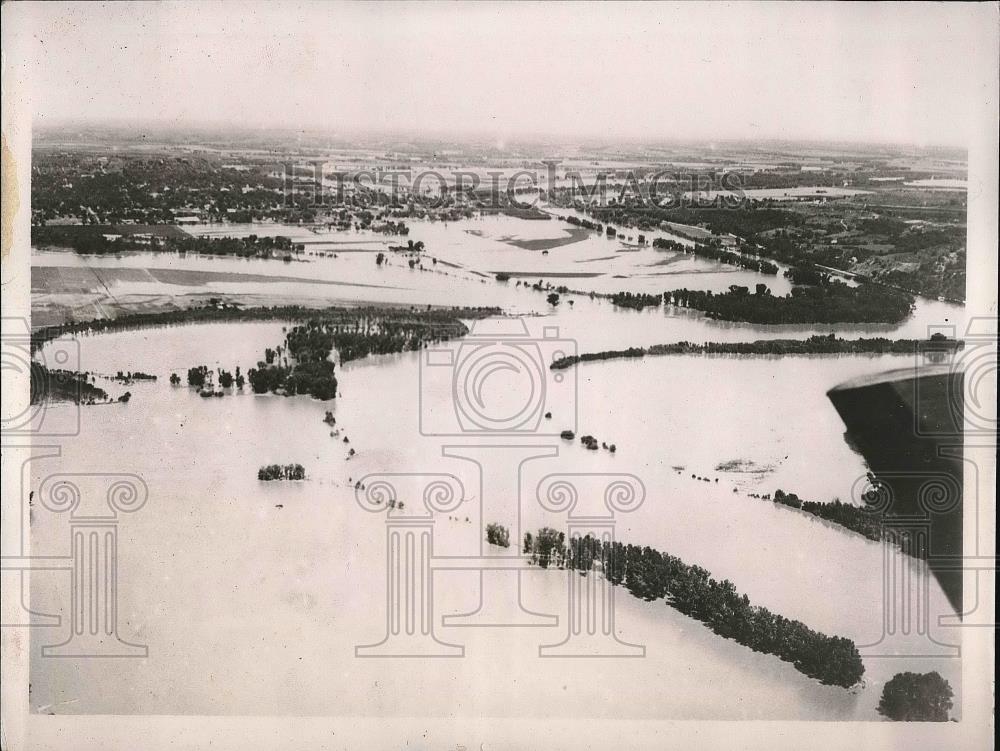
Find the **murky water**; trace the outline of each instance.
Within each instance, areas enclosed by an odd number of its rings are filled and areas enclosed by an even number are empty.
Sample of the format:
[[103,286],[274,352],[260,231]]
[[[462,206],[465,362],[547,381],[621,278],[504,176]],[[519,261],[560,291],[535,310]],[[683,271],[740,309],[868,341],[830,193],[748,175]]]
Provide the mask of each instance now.
[[[843,426],[824,394],[829,387],[857,375],[906,366],[907,357],[818,357],[784,358],[669,357],[587,364],[568,372],[577,382],[576,399],[551,402],[551,429],[569,427],[577,404],[577,431],[617,445],[616,455],[551,438],[515,441],[557,446],[558,455],[526,462],[519,487],[497,467],[488,467],[482,490],[474,463],[442,455],[442,447],[473,439],[421,435],[420,412],[450,413],[451,390],[420,379],[420,352],[374,358],[339,368],[341,397],[333,403],[247,394],[205,399],[166,378],[197,364],[249,368],[283,336],[280,323],[179,325],[173,327],[79,338],[81,369],[110,374],[120,369],[155,373],[158,382],[130,384],[131,402],[80,409],[80,435],[63,442],[62,454],[30,464],[31,488],[56,472],[131,472],[141,476],[150,490],[146,508],[120,519],[119,630],[124,640],[149,645],[148,659],[60,660],[31,655],[32,708],[59,713],[353,714],[534,716],[557,695],[566,717],[873,719],[882,684],[899,670],[938,671],[952,683],[960,709],[960,661],[943,657],[877,657],[881,654],[940,654],[924,633],[883,635],[883,547],[797,512],[746,497],[780,488],[814,500],[847,499],[866,466],[843,442]],[[435,515],[435,555],[470,555],[480,550],[482,523],[499,520],[516,531],[566,520],[541,511],[532,490],[549,473],[631,473],[642,479],[648,495],[640,510],[618,516],[618,538],[659,547],[731,580],[756,603],[822,631],[879,646],[864,650],[867,686],[856,692],[821,685],[772,656],[757,654],[658,603],[642,603],[619,589],[616,616],[620,639],[647,647],[642,660],[538,659],[538,645],[560,642],[565,632],[567,573],[535,570],[523,575],[522,602],[532,611],[561,614],[559,627],[497,629],[436,627],[438,639],[466,646],[464,660],[357,659],[353,647],[379,641],[385,633],[385,528],[383,516],[365,513],[354,501],[353,480],[372,472],[446,472],[461,478],[467,500],[456,512]],[[678,340],[735,340],[807,334],[810,327],[724,326],[678,311],[624,311],[584,298],[545,317],[525,318],[533,335],[553,323],[583,351]],[[435,616],[474,610],[480,593],[476,573],[440,571],[434,578]],[[68,554],[68,521],[34,502],[32,540],[35,554]],[[40,572],[33,577],[32,607],[66,616],[71,602],[68,573]],[[260,483],[255,476],[261,464],[303,463],[309,476],[303,483]],[[962,309],[930,303],[892,335],[923,335],[919,328]],[[935,624],[949,606],[933,580],[926,601],[934,638],[947,643],[958,637]],[[74,424],[77,408],[57,405],[46,412],[53,426]],[[64,641],[66,626],[33,630],[33,645]],[[338,436],[321,420],[327,408],[336,414]],[[716,469],[738,459],[741,473]]]

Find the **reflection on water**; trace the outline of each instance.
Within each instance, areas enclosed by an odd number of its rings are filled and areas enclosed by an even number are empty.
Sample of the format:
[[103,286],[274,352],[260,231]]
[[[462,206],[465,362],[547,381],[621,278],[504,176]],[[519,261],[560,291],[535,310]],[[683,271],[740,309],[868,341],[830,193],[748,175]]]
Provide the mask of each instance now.
[[[867,687],[857,693],[820,685],[774,657],[753,653],[657,602],[643,603],[619,592],[617,624],[623,641],[647,645],[645,660],[539,660],[536,647],[561,640],[560,629],[438,629],[442,640],[466,645],[465,660],[358,660],[353,646],[379,640],[384,629],[384,526],[381,517],[362,512],[354,502],[352,481],[370,472],[451,472],[464,481],[469,499],[455,514],[436,517],[435,552],[453,556],[478,551],[481,522],[517,520],[517,504],[508,497],[481,519],[475,469],[467,462],[442,457],[442,440],[418,434],[418,352],[373,358],[340,368],[341,398],[334,403],[247,394],[207,400],[167,378],[199,363],[247,370],[283,336],[281,323],[245,323],[178,326],[80,338],[81,368],[102,373],[136,369],[160,376],[156,383],[135,383],[131,402],[83,409],[80,436],[65,442],[61,456],[32,463],[32,488],[54,472],[135,472],[150,486],[149,504],[120,523],[120,629],[124,639],[150,645],[148,660],[42,660],[32,648],[32,707],[62,713],[358,714],[534,716],[561,694],[566,716],[716,718],[872,719],[882,684],[899,670],[938,671],[951,682],[960,708],[960,662],[953,659],[865,658]],[[730,580],[753,601],[824,632],[872,644],[882,637],[882,547],[799,513],[746,497],[747,492],[793,491],[810,500],[850,499],[851,484],[866,468],[842,440],[843,427],[825,396],[826,389],[847,378],[906,365],[908,358],[881,356],[784,358],[665,357],[578,366],[579,430],[617,445],[616,455],[557,440],[559,456],[527,463],[521,487],[527,499],[541,477],[553,472],[629,472],[641,477],[649,493],[644,507],[619,521],[619,539],[659,547]],[[585,302],[543,320],[530,319],[532,332],[554,321],[586,351],[616,344],[693,339],[746,339],[764,335],[758,327],[722,327],[690,316],[614,311],[608,304]],[[566,573],[536,571],[525,576],[524,603],[534,611],[560,613],[566,608]],[[451,571],[435,575],[438,613],[463,612],[476,607],[476,575]],[[64,554],[68,546],[67,520],[35,504],[32,545],[39,554]],[[47,572],[33,576],[32,605],[43,612],[66,612],[70,590],[62,574]],[[305,483],[259,483],[255,473],[262,464],[301,462],[310,477]],[[912,653],[927,637],[896,635],[879,646],[886,653]],[[526,500],[521,505],[524,529],[560,522]],[[930,581],[931,620],[948,611],[944,596]],[[334,438],[321,418],[331,408],[342,433]],[[62,641],[63,635],[37,629],[34,644]],[[48,417],[70,421],[74,407],[59,405]],[[934,628],[942,642],[955,638]]]

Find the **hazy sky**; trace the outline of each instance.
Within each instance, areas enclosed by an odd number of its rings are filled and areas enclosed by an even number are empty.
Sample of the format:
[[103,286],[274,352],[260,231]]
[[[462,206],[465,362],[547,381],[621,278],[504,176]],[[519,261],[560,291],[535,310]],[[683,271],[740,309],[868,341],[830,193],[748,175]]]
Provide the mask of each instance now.
[[526,134],[715,139],[730,138],[801,138],[963,144],[976,98],[995,97],[997,6],[737,3],[663,5],[587,4],[302,4],[262,5],[233,2],[224,4],[128,3],[68,5],[55,3],[4,5],[4,66],[24,66],[19,84],[29,86],[37,125],[65,119],[232,122],[247,125],[479,132],[501,139]]

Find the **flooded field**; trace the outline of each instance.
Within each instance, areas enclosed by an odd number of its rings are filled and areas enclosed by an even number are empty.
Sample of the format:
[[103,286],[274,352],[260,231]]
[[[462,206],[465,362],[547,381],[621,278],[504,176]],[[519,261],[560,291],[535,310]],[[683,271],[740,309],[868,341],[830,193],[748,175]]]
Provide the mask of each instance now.
[[[156,383],[133,383],[130,403],[82,408],[79,435],[64,444],[62,455],[32,462],[32,488],[56,472],[135,472],[149,487],[149,504],[120,523],[119,628],[123,640],[150,646],[147,659],[69,663],[33,657],[31,706],[38,712],[356,714],[374,706],[395,714],[531,716],[544,696],[564,695],[568,712],[578,716],[872,719],[882,683],[901,669],[938,670],[960,691],[960,661],[946,658],[885,658],[928,640],[927,634],[883,636],[883,546],[798,513],[747,496],[782,488],[812,500],[850,499],[866,465],[843,441],[843,426],[824,393],[849,377],[907,365],[906,357],[818,357],[784,358],[667,357],[589,364],[575,368],[577,429],[618,445],[616,453],[586,451],[577,441],[534,439],[558,454],[526,463],[514,498],[493,487],[472,462],[442,456],[442,447],[458,440],[421,434],[419,410],[449,411],[451,391],[421,387],[419,353],[371,358],[339,368],[341,397],[333,402],[242,394],[207,400],[167,377],[196,365],[247,369],[283,337],[280,323],[194,324],[79,338],[80,368],[98,373],[137,370],[158,375]],[[521,532],[564,522],[539,507],[532,490],[548,473],[633,473],[646,485],[646,504],[618,521],[618,539],[658,547],[730,580],[753,601],[819,630],[865,643],[866,686],[852,691],[821,685],[772,656],[752,652],[658,602],[642,602],[618,590],[616,620],[620,640],[647,646],[644,660],[537,659],[538,646],[561,641],[566,617],[566,572],[533,570],[522,574],[522,601],[529,610],[560,615],[561,626],[523,629],[436,628],[439,640],[466,646],[462,660],[361,660],[354,658],[354,645],[378,642],[385,630],[385,527],[381,516],[366,513],[355,503],[353,482],[370,472],[448,472],[461,479],[467,500],[452,514],[434,514],[435,554],[460,555],[479,550],[483,524],[497,520]],[[584,350],[603,348],[610,333],[635,342],[685,335],[721,339],[771,335],[770,331],[721,327],[690,317],[625,312],[597,304],[526,321],[532,333],[554,322]],[[475,572],[435,573],[436,616],[475,610],[480,587]],[[32,607],[40,612],[67,613],[68,583],[56,572],[33,577]],[[68,545],[65,519],[35,504],[31,532],[36,549],[61,550]],[[263,464],[301,462],[309,479],[294,483],[261,483],[255,473]],[[949,608],[935,581],[928,581],[931,621]],[[55,405],[45,416],[56,424],[75,419],[76,407]],[[556,407],[551,428],[569,427],[572,408]],[[467,687],[484,681],[491,686],[469,705]],[[336,415],[338,435],[321,419],[328,408]],[[44,644],[58,634],[41,628],[34,636]],[[948,644],[951,634],[936,626],[934,638]]]

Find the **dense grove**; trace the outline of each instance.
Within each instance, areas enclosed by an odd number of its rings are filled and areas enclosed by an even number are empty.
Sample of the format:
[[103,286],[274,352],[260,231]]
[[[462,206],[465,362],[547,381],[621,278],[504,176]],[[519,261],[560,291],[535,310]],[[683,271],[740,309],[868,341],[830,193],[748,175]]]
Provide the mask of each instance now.
[[501,547],[506,548],[510,547],[510,536],[509,529],[498,523],[488,523],[486,529],[486,539],[488,543]]
[[793,664],[797,670],[823,683],[847,688],[859,683],[864,673],[864,666],[855,644],[847,638],[826,635],[815,631],[798,621],[787,619],[762,607],[751,605],[747,596],[737,592],[732,582],[712,579],[709,571],[652,548],[600,540],[590,536],[572,538],[566,547],[564,533],[544,527],[534,536],[525,534],[523,551],[536,564],[543,567],[556,566],[578,571],[585,575],[597,569],[614,585],[624,586],[634,596],[649,601],[661,599],[682,613],[702,622],[714,632],[759,652],[771,654]]
[[961,340],[939,339],[928,340],[873,338],[845,339],[830,335],[814,335],[805,339],[776,339],[747,342],[710,342],[699,344],[683,341],[674,343],[654,345],[647,348],[632,347],[624,350],[611,350],[563,357],[553,361],[549,368],[557,370],[568,368],[581,362],[586,362],[663,355],[731,354],[740,355],[768,355],[772,356],[822,354],[912,354],[918,351],[943,353],[963,348],[965,343]]
[[265,352],[265,358],[246,374],[255,393],[280,392],[288,395],[305,394],[324,400],[335,398],[337,393],[337,380],[334,374],[335,365],[329,358],[332,351],[336,348],[341,363],[363,358],[372,354],[386,354],[418,350],[430,344],[464,335],[469,330],[454,313],[441,311],[410,313],[399,311],[384,311],[376,314],[360,315],[352,319],[315,317],[287,332],[284,346]]
[[832,279],[827,284],[820,286],[794,287],[788,295],[782,297],[774,296],[765,284],[757,284],[753,293],[745,286],[731,285],[728,292],[718,294],[708,291],[683,289],[669,290],[660,295],[645,293],[620,292],[610,295],[613,305],[641,310],[646,307],[656,307],[663,303],[702,311],[713,319],[766,324],[826,323],[899,323],[910,315],[915,300],[908,293],[869,284],[852,287]]
[[949,718],[949,713],[953,706],[954,693],[948,681],[935,671],[921,674],[909,672],[898,673],[885,684],[877,709],[878,713],[893,721],[946,722]]
[[51,401],[69,401],[79,404],[94,404],[108,401],[108,393],[91,383],[89,374],[63,369],[51,369],[38,362],[32,362],[30,368],[30,404],[38,404]]
[[765,324],[826,323],[899,323],[910,315],[915,300],[908,293],[868,284],[855,287],[834,280],[823,286],[795,287],[787,296],[775,297],[765,285],[757,285],[756,292],[752,293],[745,287],[733,285],[728,292],[721,294],[705,291],[683,289],[667,291],[664,295],[664,301],[678,306],[701,310],[714,319]]

